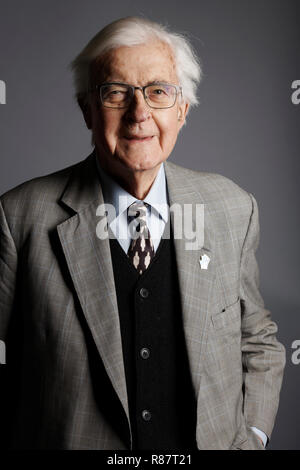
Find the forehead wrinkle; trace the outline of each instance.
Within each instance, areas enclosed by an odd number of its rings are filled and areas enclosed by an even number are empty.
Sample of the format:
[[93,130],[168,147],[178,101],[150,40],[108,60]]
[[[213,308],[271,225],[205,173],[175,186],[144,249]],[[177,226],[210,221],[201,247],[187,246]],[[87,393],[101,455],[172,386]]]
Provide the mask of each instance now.
[[[160,41],[153,42],[142,44],[135,46],[122,46],[118,48],[110,50],[105,53],[100,57],[94,60],[91,71],[91,76],[94,81],[97,76],[97,83],[109,81],[115,81],[119,82],[130,83],[124,74],[119,70],[121,69],[128,70],[128,62],[126,54],[120,54],[120,51],[128,49],[132,49],[140,47],[146,47],[148,46],[159,50],[159,52],[165,53],[165,61],[168,61],[168,78],[166,78],[165,74],[160,75],[155,72],[155,74],[150,80],[147,74],[148,70],[146,68],[146,82],[139,85],[146,85],[155,81],[164,82],[170,82],[170,76],[173,75],[177,78],[176,66],[173,53],[169,45]],[[141,75],[145,74],[145,67],[141,63]],[[159,60],[161,60],[161,55],[159,55]],[[154,61],[154,67],[157,65]],[[163,65],[161,68],[164,69]]]

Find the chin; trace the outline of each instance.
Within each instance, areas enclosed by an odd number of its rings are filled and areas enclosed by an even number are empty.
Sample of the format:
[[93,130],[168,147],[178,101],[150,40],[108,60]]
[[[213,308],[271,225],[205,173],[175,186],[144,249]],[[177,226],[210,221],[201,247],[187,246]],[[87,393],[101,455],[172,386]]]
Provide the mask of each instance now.
[[144,171],[153,169],[159,165],[163,160],[156,157],[157,158],[150,158],[146,156],[144,158],[140,156],[137,158],[129,158],[121,159],[123,166],[124,166],[132,171]]

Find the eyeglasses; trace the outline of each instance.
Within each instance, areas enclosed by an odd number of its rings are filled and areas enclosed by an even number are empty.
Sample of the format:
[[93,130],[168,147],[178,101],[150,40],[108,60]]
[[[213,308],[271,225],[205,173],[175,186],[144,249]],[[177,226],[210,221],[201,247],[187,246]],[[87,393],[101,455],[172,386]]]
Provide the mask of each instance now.
[[136,90],[141,90],[145,100],[149,107],[157,109],[161,109],[170,108],[174,106],[178,94],[182,94],[182,87],[175,85],[164,83],[160,83],[158,82],[141,87],[137,87],[132,85],[116,82],[97,84],[95,88],[99,93],[101,102],[104,107],[121,109],[129,106],[134,96]]

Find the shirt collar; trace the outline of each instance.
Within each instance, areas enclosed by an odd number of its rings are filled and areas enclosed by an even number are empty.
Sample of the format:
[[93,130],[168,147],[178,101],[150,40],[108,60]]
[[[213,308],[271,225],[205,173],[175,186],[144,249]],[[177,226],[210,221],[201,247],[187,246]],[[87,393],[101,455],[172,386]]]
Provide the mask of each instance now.
[[[96,161],[101,183],[105,203],[113,205],[115,209],[117,217],[125,211],[126,211],[131,204],[137,200],[136,198],[129,193],[123,188],[109,175],[101,168],[97,153],[96,151]],[[163,219],[166,223],[168,220],[168,199],[164,164],[162,163],[150,191],[144,199],[144,202],[148,203]]]

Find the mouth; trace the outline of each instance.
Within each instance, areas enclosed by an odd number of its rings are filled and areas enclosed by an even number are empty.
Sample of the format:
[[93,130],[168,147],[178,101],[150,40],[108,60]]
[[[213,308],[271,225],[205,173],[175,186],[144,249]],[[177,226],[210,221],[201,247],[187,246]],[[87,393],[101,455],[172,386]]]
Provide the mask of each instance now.
[[135,135],[131,136],[125,136],[125,139],[130,142],[144,142],[149,141],[155,136],[138,136]]

